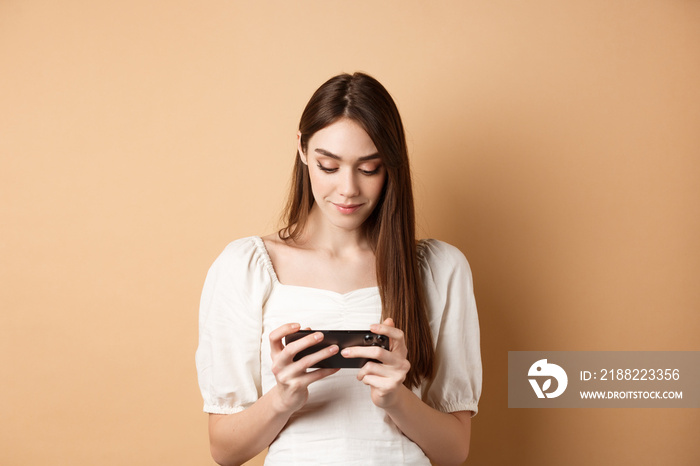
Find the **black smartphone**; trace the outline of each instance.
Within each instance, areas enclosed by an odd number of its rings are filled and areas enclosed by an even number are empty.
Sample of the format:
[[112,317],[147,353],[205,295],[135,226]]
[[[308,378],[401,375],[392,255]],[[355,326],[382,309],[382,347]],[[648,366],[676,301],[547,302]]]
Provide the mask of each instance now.
[[338,345],[339,352],[323,360],[312,366],[314,368],[361,368],[367,361],[380,362],[376,360],[365,358],[344,358],[340,353],[345,347],[360,346],[379,346],[389,351],[390,346],[390,342],[387,336],[376,334],[369,331],[357,330],[301,330],[285,337],[285,345],[311,334],[318,332],[324,333],[324,338],[321,342],[301,351],[294,356],[294,362],[305,356],[316,352],[323,348],[333,345]]

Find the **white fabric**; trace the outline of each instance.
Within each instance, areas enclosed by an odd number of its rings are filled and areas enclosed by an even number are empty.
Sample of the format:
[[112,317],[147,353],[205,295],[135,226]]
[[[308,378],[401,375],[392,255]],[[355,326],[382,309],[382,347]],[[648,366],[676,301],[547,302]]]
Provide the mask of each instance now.
[[[278,281],[262,239],[256,236],[237,240],[228,245],[209,270],[201,297],[199,346],[195,356],[205,412],[227,414],[241,412],[274,386],[268,338],[270,332],[284,323],[294,322],[313,329],[368,329],[369,325],[380,321],[381,302],[377,287],[360,289],[343,294],[321,289],[286,285]],[[337,373],[310,385],[308,403],[294,414],[269,449],[265,465],[356,464],[363,465],[378,464],[431,465],[419,446],[402,434],[385,413],[371,403],[369,388],[355,378],[358,369],[343,369]],[[426,291],[429,319],[436,352],[436,373],[432,383],[425,382],[413,391],[433,408],[444,412],[465,411],[477,412],[482,380],[478,321],[469,265],[460,251],[449,244],[435,240],[421,240],[418,247],[420,269]]]

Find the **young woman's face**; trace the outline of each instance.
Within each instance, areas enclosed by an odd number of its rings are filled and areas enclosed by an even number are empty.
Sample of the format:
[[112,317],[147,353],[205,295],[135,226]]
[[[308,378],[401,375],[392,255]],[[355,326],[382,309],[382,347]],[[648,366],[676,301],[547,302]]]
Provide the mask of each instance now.
[[386,172],[374,143],[364,129],[351,119],[343,118],[311,135],[308,141],[306,153],[302,151],[300,143],[298,148],[301,159],[308,167],[315,203],[314,208],[318,208],[326,219],[334,225],[347,230],[355,229],[361,226],[375,208],[381,195],[386,177]]

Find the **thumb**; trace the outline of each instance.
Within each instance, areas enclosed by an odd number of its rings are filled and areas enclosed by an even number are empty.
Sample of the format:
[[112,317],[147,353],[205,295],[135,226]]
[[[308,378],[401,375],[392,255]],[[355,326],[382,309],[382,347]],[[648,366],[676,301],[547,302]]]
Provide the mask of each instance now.
[[392,318],[387,318],[383,323],[383,324],[391,327],[395,327],[395,324]]

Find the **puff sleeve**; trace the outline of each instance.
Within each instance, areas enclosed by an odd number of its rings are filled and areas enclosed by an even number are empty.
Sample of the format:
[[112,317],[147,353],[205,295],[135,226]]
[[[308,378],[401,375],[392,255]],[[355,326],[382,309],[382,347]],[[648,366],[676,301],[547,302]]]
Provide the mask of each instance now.
[[435,376],[432,381],[426,382],[422,388],[422,398],[428,405],[442,412],[471,411],[477,413],[482,384],[482,369],[480,351],[480,337],[479,326],[470,267],[464,255],[455,247],[437,240],[424,240],[419,243],[418,252],[421,273],[426,292],[427,309],[435,348]]
[[210,268],[206,278],[201,297],[199,320],[199,343],[195,357],[200,389],[204,402],[204,411],[217,414],[229,414],[238,412],[253,404],[261,395],[261,347],[263,307],[271,289],[271,278],[266,268],[264,259],[254,238],[245,238],[233,242],[226,247]]

